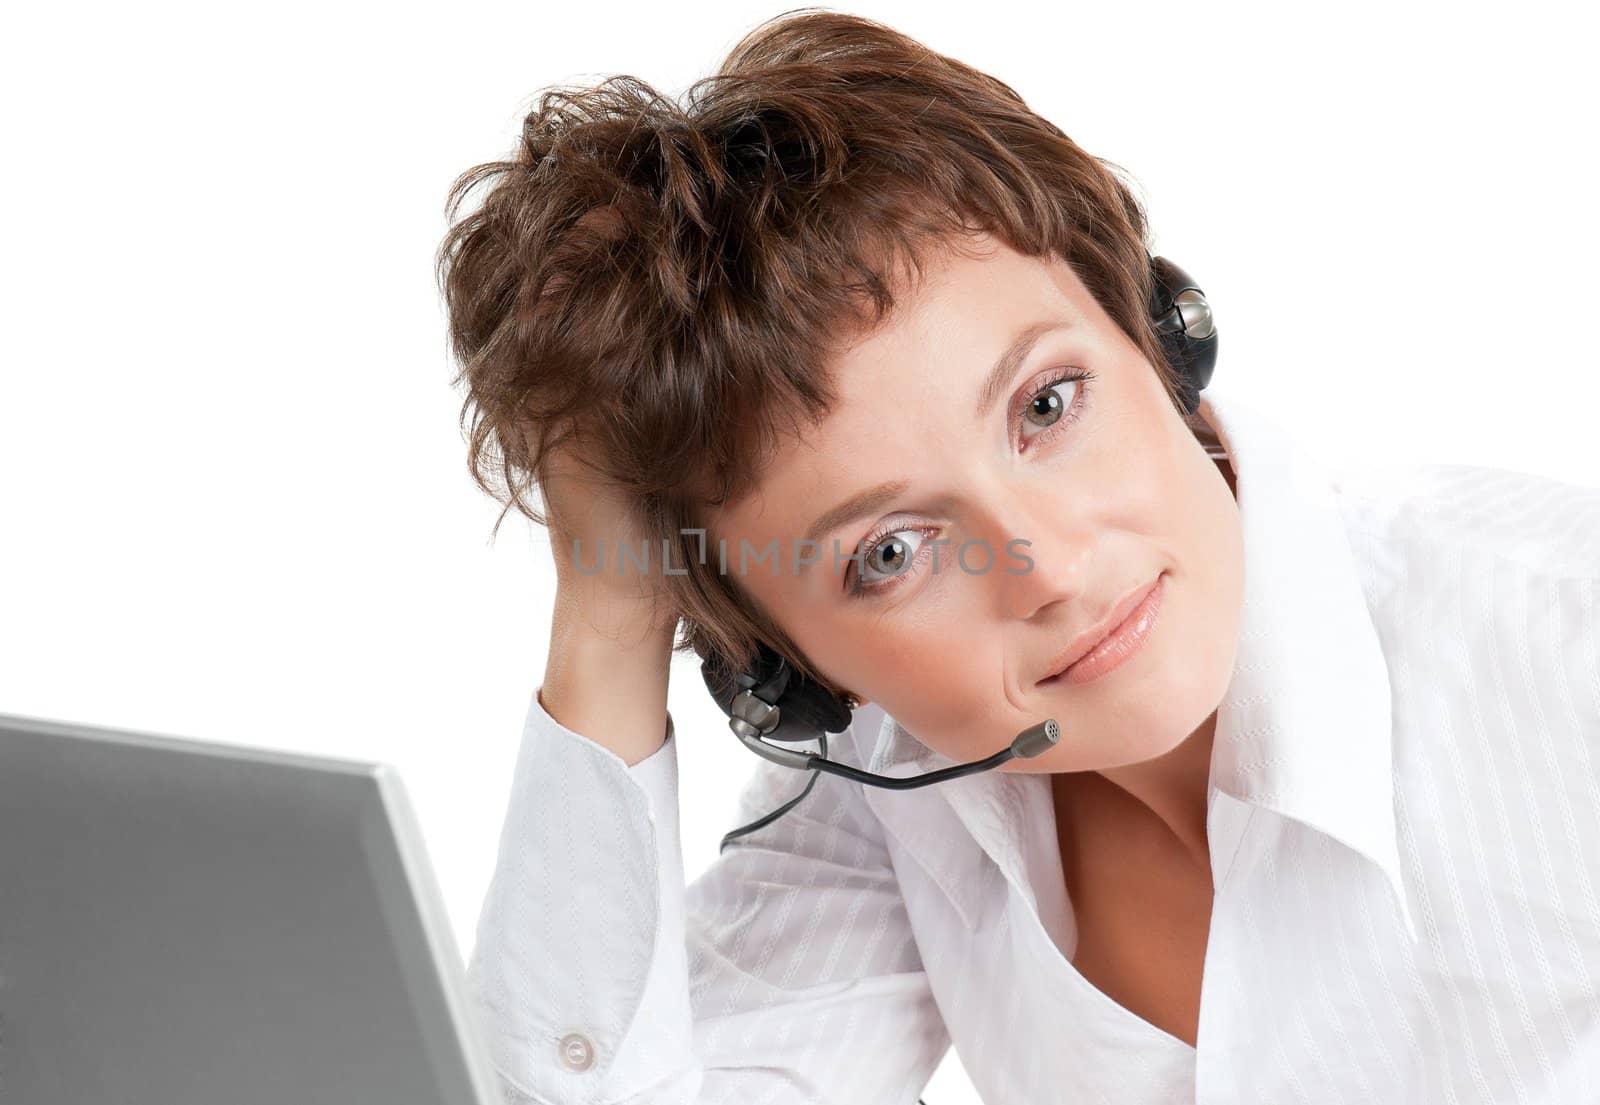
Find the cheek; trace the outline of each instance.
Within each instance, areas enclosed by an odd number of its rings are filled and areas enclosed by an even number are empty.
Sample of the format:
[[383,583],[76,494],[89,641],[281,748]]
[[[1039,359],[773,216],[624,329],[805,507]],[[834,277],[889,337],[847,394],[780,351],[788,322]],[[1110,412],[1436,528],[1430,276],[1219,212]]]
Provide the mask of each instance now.
[[852,637],[853,670],[860,673],[859,681],[870,690],[878,689],[873,697],[887,705],[891,701],[918,701],[934,695],[947,698],[951,691],[976,680],[976,658],[958,634],[946,627],[910,634],[878,625],[854,633]]
[[1222,477],[1213,467],[1196,493],[1190,520],[1189,537],[1184,554],[1189,577],[1184,595],[1183,650],[1194,659],[1187,677],[1189,697],[1196,701],[1208,698],[1207,709],[1216,707],[1231,679],[1242,613],[1244,568],[1242,531],[1235,500]]
[[969,649],[961,664],[955,665],[941,682],[930,679],[900,711],[891,711],[921,742],[959,763],[988,757],[1006,745],[1022,727],[1044,717],[1021,714],[1005,691],[998,658],[991,664],[978,664]]
[[1192,520],[1195,547],[1207,574],[1218,617],[1222,624],[1237,620],[1243,594],[1243,548],[1242,527],[1237,504],[1221,473],[1208,461],[1209,468],[1205,475],[1203,485],[1197,488]]
[[907,689],[924,700],[940,702],[947,710],[954,708],[954,703],[975,694],[978,686],[991,686],[986,669],[984,648],[977,641],[963,640],[961,634],[950,632],[941,634],[931,646],[920,649],[915,660],[901,663],[894,677],[901,683],[897,689]]
[[916,634],[889,631],[884,625],[855,631],[850,648],[842,654],[850,665],[842,682],[875,701],[931,746],[939,747],[982,729],[993,713],[1007,709],[1004,693],[1004,657],[997,635],[974,630],[969,621],[961,631],[950,628],[962,622],[949,622]]

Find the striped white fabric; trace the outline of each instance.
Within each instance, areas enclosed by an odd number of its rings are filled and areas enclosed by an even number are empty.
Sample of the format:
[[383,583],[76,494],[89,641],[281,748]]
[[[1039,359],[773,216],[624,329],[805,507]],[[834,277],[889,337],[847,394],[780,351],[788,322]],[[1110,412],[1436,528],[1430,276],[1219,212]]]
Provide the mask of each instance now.
[[[1210,843],[1215,887],[1196,1048],[1121,1007],[1073,970],[1073,912],[1064,890],[1048,776],[987,773],[900,793],[824,776],[801,805],[728,850],[686,888],[678,835],[676,738],[632,769],[531,702],[494,872],[468,970],[510,1101],[549,1103],[913,1103],[951,1045],[986,1103],[1040,1103],[1568,1103],[1600,1100],[1600,489],[1498,470],[1436,465],[1333,478],[1266,417],[1212,387],[1201,410],[1231,452],[1247,552],[1245,611],[1234,676],[1219,710],[1211,772]],[[891,775],[951,764],[869,704],[829,747],[836,758]],[[736,825],[768,812],[803,787],[807,776],[757,760]]]

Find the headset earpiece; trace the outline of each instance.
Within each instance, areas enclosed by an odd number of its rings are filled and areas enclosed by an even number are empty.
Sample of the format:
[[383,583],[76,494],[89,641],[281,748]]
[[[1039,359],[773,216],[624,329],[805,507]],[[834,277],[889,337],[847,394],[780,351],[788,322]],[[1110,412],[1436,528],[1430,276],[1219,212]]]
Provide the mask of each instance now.
[[1199,404],[1199,392],[1209,385],[1217,357],[1217,334],[1210,305],[1199,285],[1182,269],[1165,257],[1151,257],[1152,287],[1150,313],[1168,362],[1179,377],[1181,402],[1184,415],[1195,413]]
[[845,731],[853,715],[848,701],[798,673],[765,642],[758,643],[756,661],[746,670],[735,674],[719,656],[702,662],[702,675],[712,695],[729,719],[730,728],[742,737],[756,736],[785,743],[813,740],[822,732],[833,733]]

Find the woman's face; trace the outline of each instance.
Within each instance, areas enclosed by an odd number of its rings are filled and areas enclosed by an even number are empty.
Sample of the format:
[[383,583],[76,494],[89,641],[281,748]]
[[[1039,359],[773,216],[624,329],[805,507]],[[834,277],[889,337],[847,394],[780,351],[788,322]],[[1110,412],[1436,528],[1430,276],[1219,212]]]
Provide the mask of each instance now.
[[[845,351],[830,366],[841,400],[818,429],[777,454],[756,491],[712,516],[707,529],[726,548],[727,566],[829,680],[882,707],[926,745],[960,762],[986,757],[1047,716],[1059,720],[1063,737],[1044,756],[1007,762],[1001,770],[1031,772],[1098,770],[1160,756],[1194,732],[1213,713],[1232,675],[1244,580],[1241,535],[1234,493],[1169,399],[1151,365],[1062,261],[1026,257],[988,237],[981,259],[952,253],[929,261],[924,285],[880,328]],[[1041,682],[1072,643],[1159,579],[1159,607],[1142,645],[1118,666],[1087,682]],[[1035,333],[1019,360],[1003,356],[1019,335]]]

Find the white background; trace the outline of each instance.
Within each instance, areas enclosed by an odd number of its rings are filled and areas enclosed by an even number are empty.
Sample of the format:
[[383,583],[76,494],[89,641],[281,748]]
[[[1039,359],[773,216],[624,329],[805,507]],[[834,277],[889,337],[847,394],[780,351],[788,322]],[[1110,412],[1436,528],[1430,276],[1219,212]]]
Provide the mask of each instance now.
[[[0,416],[0,710],[391,762],[411,790],[463,955],[490,872],[520,728],[546,653],[552,573],[546,534],[513,515],[490,544],[497,507],[470,484],[431,263],[454,174],[507,152],[538,89],[628,72],[675,96],[778,5],[326,4],[32,5],[11,15],[0,70],[5,107],[3,385]],[[917,3],[846,4],[1002,78],[1091,152],[1125,166],[1139,180],[1163,252],[1189,269],[1208,290],[1222,333],[1218,373],[1338,463],[1434,460],[1509,467],[1600,486],[1600,363],[1593,336],[1596,275],[1595,26],[1585,4],[989,4],[944,7]],[[692,878],[711,861],[753,760],[732,738],[687,657],[675,669],[670,705],[679,728],[684,860]],[[925,1094],[934,1105],[974,1100],[952,1055]]]

